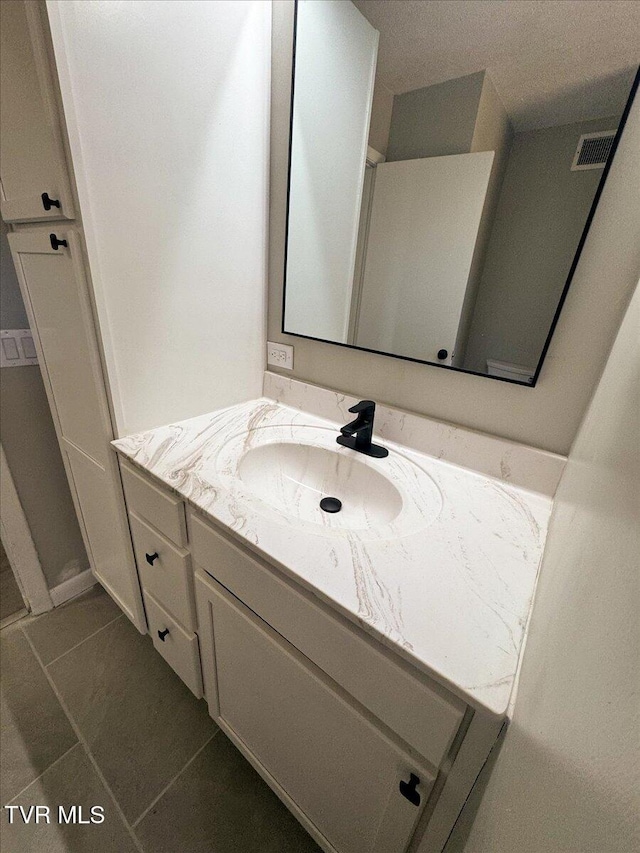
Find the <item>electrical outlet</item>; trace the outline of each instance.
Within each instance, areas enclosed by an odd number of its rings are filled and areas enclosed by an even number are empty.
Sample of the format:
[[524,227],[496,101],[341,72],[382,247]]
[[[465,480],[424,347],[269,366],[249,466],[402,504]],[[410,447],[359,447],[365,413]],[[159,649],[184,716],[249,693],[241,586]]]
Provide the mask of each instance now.
[[293,370],[293,346],[272,342],[267,342],[267,364],[273,366]]
[[13,367],[34,365],[38,364],[37,354],[34,345],[32,333],[30,329],[23,329],[19,330],[0,330],[0,367]]

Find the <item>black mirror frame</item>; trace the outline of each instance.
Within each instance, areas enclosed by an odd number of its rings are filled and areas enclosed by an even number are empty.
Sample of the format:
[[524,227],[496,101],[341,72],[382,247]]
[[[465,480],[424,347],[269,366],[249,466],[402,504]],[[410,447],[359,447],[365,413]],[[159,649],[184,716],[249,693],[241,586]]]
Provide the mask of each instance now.
[[293,35],[289,132],[287,178],[287,191],[283,283],[281,333],[292,336],[334,345],[353,350],[381,355],[452,371],[531,388],[536,385],[580,258],[602,193],[640,83],[640,65],[638,68],[617,129],[609,156],[596,190],[578,245],[533,377],[531,381],[527,382],[493,376],[480,372],[387,352],[288,331],[285,328],[289,226],[293,122],[298,8],[298,0],[295,0]]

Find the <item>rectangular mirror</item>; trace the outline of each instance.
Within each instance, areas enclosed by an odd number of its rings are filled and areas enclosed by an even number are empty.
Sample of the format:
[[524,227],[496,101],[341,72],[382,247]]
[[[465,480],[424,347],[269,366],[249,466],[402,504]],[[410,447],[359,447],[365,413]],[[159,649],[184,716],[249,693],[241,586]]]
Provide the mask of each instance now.
[[535,384],[637,85],[638,27],[630,26],[630,16],[640,27],[640,5],[612,2],[500,0],[300,0],[296,2],[283,332],[531,386]]

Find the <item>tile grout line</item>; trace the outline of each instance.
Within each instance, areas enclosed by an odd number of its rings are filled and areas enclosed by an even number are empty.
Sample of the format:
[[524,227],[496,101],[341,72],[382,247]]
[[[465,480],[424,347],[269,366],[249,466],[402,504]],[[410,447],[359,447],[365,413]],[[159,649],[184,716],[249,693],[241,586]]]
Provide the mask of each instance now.
[[29,783],[18,793],[8,801],[3,807],[10,805],[17,799],[23,795],[29,788],[39,780],[51,769],[60,762],[72,751],[78,747],[82,747],[82,745],[78,739],[74,744],[55,760],[41,773]]
[[[42,666],[47,667],[58,661],[71,652],[79,647],[85,642],[98,634],[119,619],[124,617],[125,613],[121,613],[105,624],[91,634],[87,636],[70,648],[50,661],[46,665],[40,661]],[[23,632],[26,633],[25,628],[22,628]]]
[[211,742],[221,730],[218,726],[216,730],[175,775],[147,807],[143,811],[140,815],[131,825],[134,831],[151,810],[162,798],[173,784],[184,772],[189,766]]
[[111,788],[108,784],[79,729],[46,668],[43,664],[31,640],[25,632],[23,632],[50,686],[62,708],[79,742],[88,758],[105,790],[112,801],[115,809],[127,830],[137,851],[141,853],[145,852],[132,827],[126,818]]

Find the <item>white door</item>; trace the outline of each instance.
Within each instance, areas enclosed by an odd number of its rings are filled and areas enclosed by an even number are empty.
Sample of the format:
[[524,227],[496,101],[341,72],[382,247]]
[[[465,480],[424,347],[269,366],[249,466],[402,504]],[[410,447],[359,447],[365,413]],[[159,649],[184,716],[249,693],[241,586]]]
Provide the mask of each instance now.
[[[424,360],[451,363],[493,159],[493,151],[386,163],[377,166],[356,338],[358,346]],[[447,350],[444,360],[437,357],[439,350]]]
[[115,457],[109,443],[113,436],[104,382],[79,243],[72,229],[52,223],[50,228],[23,230],[9,234],[8,239],[39,358],[39,362],[78,517],[93,571],[139,629],[145,632],[146,624],[125,513],[123,494]]
[[[214,664],[217,681],[220,721],[234,733],[338,853],[401,853],[406,849],[435,777],[419,766],[383,732],[332,681],[215,581],[205,582],[197,575],[198,612],[204,616],[199,625],[203,655],[213,652],[216,661],[204,661],[204,669]],[[411,773],[416,777],[408,800],[401,791],[400,782],[411,782]]]
[[285,324],[286,331],[341,342],[347,339],[359,220],[379,34],[354,5],[346,0],[300,0],[297,13],[294,104],[292,125]]
[[42,12],[40,4],[16,1],[0,3],[0,98],[2,105],[2,121],[0,125],[0,180],[2,191],[1,205],[2,217],[6,222],[38,221],[73,218],[74,212],[66,174],[66,168],[47,61],[47,55],[38,18]]

